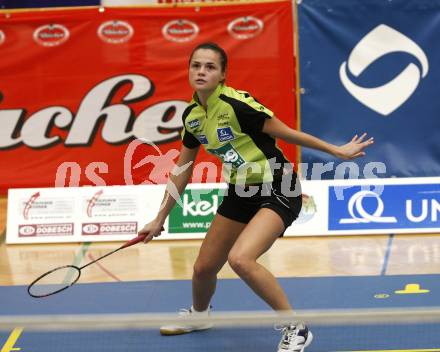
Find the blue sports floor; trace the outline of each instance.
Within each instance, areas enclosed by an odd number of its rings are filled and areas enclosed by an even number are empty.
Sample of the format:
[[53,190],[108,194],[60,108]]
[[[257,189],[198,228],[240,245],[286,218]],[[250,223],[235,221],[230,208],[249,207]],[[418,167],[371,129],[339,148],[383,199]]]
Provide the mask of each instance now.
[[[280,333],[268,326],[267,328],[218,328],[196,333],[171,337],[162,337],[157,330],[131,331],[50,333],[38,333],[16,330],[9,332],[0,332],[0,352],[22,351],[27,352],[130,351],[134,352],[147,351],[177,351],[181,352],[210,351],[250,351],[263,352],[276,351]],[[189,305],[191,301],[191,281],[149,281],[88,284],[78,284],[63,293],[44,299],[34,299],[28,296],[24,286],[0,286],[1,315],[40,314],[70,314],[162,312],[174,312]],[[295,308],[300,309],[378,308],[440,307],[439,283],[440,275],[403,276],[332,277],[310,278],[288,278],[280,280]],[[440,352],[440,324],[420,325],[324,326],[310,326],[315,337],[307,352],[350,351],[383,351]],[[267,306],[240,280],[220,280],[212,303],[215,310],[268,310]],[[421,289],[430,290],[424,293],[410,292],[401,295],[395,291],[404,291],[408,284],[417,284]]]

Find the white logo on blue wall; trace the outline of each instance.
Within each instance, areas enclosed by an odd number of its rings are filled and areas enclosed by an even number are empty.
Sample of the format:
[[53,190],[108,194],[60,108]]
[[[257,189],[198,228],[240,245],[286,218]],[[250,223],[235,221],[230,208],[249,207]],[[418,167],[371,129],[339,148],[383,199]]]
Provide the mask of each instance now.
[[[352,195],[348,203],[348,211],[351,217],[352,218],[346,218],[340,219],[339,223],[342,224],[365,223],[397,223],[397,219],[393,216],[389,217],[382,217],[384,209],[384,204],[381,198],[375,193],[371,191],[360,191]],[[375,211],[371,214],[367,212],[364,208],[363,201],[365,197],[372,197],[376,198],[377,202],[377,206]]]
[[219,142],[222,142],[232,140],[234,139],[234,136],[231,127],[225,127],[223,128],[217,128],[217,134]]
[[[363,104],[375,111],[385,116],[389,115],[409,99],[416,89],[421,79],[427,76],[429,68],[427,56],[418,44],[400,32],[384,24],[381,24],[375,28],[360,40],[360,42],[353,49],[347,61],[344,61],[340,67],[339,73],[341,81],[350,94]],[[384,56],[396,52],[405,52],[415,57],[419,61],[421,68],[421,72],[417,65],[410,63],[399,75],[389,82],[382,86],[371,88],[365,88],[357,85],[351,81],[347,74],[347,69],[355,77],[359,76],[375,61]]]

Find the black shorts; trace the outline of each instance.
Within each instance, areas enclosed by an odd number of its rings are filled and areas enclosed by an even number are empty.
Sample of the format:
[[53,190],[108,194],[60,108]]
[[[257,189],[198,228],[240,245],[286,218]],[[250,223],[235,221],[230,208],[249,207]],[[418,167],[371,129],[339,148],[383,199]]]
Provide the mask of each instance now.
[[284,230],[292,224],[297,218],[300,212],[302,205],[301,189],[300,184],[296,177],[284,178],[284,181],[280,180],[275,180],[271,183],[266,183],[246,186],[240,185],[229,184],[222,202],[217,211],[217,213],[229,219],[244,223],[248,223],[258,211],[263,208],[267,208],[272,210],[280,216],[285,226]]

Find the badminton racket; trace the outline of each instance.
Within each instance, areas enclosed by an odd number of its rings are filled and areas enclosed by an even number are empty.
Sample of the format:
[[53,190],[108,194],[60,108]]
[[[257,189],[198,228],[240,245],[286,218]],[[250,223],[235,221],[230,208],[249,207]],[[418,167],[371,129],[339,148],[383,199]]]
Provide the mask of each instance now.
[[58,267],[47,272],[37,278],[28,286],[27,290],[29,295],[35,298],[41,298],[53,295],[63,291],[74,285],[79,279],[81,275],[81,270],[95,263],[100,260],[113,254],[123,249],[143,241],[146,238],[147,234],[141,234],[114,250],[80,267],[73,265],[66,265]]

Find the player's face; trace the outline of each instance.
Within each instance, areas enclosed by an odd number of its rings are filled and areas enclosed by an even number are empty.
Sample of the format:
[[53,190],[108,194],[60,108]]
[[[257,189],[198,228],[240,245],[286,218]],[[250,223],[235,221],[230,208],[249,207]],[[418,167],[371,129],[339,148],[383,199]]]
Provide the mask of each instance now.
[[225,74],[222,70],[220,59],[220,55],[215,51],[208,49],[200,49],[195,51],[191,59],[189,70],[189,81],[192,88],[198,92],[210,93],[215,90],[219,83],[225,78]]

